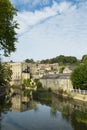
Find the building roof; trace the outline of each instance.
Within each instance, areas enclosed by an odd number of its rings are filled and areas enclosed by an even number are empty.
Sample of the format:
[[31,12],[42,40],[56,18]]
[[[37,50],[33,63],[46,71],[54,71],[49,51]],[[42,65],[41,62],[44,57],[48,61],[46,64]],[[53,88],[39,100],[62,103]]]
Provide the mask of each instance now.
[[73,70],[77,67],[75,66],[68,66],[68,69]]
[[69,79],[71,75],[70,73],[63,73],[61,74],[51,74],[45,75],[42,77],[40,78],[43,79]]

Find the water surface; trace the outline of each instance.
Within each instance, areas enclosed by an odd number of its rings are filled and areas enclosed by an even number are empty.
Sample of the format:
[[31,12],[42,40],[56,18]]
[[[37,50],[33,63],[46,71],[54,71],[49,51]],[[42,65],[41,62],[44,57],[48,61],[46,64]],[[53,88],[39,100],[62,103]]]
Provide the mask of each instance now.
[[14,97],[13,102],[9,102],[5,103],[0,106],[0,130],[87,130],[87,111],[85,104],[84,105],[84,106],[80,104],[71,103],[71,101],[64,101],[57,99],[59,98],[54,97],[52,98],[52,102],[48,104],[44,102],[44,103],[34,101],[34,100],[29,103],[30,104],[25,103],[21,103],[18,97]]

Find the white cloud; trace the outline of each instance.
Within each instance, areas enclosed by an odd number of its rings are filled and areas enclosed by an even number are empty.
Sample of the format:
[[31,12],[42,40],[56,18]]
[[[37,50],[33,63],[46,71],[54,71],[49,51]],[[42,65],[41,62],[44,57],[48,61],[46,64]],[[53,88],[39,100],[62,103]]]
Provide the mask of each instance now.
[[40,1],[42,0],[32,0],[31,2],[31,6],[34,7],[42,2]]
[[39,11],[36,10],[35,12],[30,12],[26,11],[20,12],[18,13],[18,17],[17,17],[19,25],[20,25],[20,30],[17,32],[20,33],[26,32],[27,29],[30,29],[30,26],[33,26],[50,17],[56,16],[57,14],[61,13],[65,13],[65,11],[66,11],[70,8],[71,4],[67,2],[63,2],[59,4],[55,2],[54,3],[52,7],[45,7],[43,10]]
[[[23,32],[27,31],[25,34],[20,37],[19,38],[19,42],[17,45],[17,49],[16,53],[13,54],[10,60],[12,59],[16,61],[21,61],[27,58],[32,58],[36,60],[40,59],[49,58],[62,54],[67,55],[73,55],[79,57],[77,58],[81,58],[82,55],[87,54],[87,12],[87,2],[82,2],[84,3],[79,4],[79,8],[76,8],[76,5],[72,5],[69,3],[59,3],[61,4],[54,3],[52,7],[48,7],[44,8],[41,12],[39,11],[37,11],[34,13],[27,12],[19,13],[18,18],[21,23],[20,22],[21,27],[20,34]],[[60,10],[61,14],[62,15],[57,15],[57,14]],[[31,30],[31,32],[29,29],[32,25],[33,27]],[[48,18],[51,17],[51,19],[46,20],[46,18]],[[43,21],[44,19],[44,22],[40,22]]]

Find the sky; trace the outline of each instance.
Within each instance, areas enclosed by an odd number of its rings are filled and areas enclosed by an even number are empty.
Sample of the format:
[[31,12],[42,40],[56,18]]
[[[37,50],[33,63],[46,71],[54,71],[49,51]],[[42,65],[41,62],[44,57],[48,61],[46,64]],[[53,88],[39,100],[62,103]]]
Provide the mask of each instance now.
[[81,59],[84,54],[87,54],[87,0],[11,0],[12,4],[18,9],[17,17],[15,17],[15,18],[19,24],[19,29],[15,31],[17,31],[18,43],[16,43],[16,47],[17,49],[15,53],[12,53],[10,57],[4,59],[7,60],[19,61],[23,61],[26,59],[34,59],[35,61],[44,59],[51,58],[61,55],[70,56],[74,56],[78,58],[79,59]]

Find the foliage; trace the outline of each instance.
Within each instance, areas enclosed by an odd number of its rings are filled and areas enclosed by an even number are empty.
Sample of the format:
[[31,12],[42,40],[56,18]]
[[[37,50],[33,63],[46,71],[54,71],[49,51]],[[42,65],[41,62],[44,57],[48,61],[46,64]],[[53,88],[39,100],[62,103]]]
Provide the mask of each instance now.
[[58,56],[54,58],[43,60],[42,59],[41,63],[52,63],[50,64],[55,63],[59,63],[60,65],[67,64],[76,64],[78,61],[76,57],[72,56],[67,56],[61,55],[59,56]]
[[34,60],[32,59],[26,59],[25,62],[28,63],[34,63]]
[[[1,116],[3,115],[1,113],[7,114],[7,111],[10,110],[11,106],[12,108],[12,103],[10,98],[5,98],[7,97],[1,98],[0,96],[0,115]],[[0,118],[1,120],[2,118],[1,117]]]
[[30,85],[31,79],[27,78],[29,79],[24,79],[23,84],[25,87],[30,87]]
[[50,92],[45,92],[47,91],[39,93],[38,99],[48,101],[49,100],[50,102],[52,95],[52,93]]
[[10,68],[11,67],[7,65],[9,64],[1,64],[0,62],[0,84],[8,84],[11,79],[12,71]]
[[29,79],[24,79],[23,84],[25,87],[29,87],[32,88],[36,86],[36,84],[33,79],[31,79],[27,78]]
[[34,79],[35,82],[37,87],[37,90],[33,92],[33,98],[35,99],[48,101],[49,100],[50,102],[52,94],[51,92],[51,88],[50,88],[47,90],[46,90],[42,87],[42,83],[38,80],[40,79]]
[[51,115],[52,116],[56,118],[57,116],[57,107],[56,106],[52,106],[50,111]]
[[87,110],[86,112],[83,110],[84,111],[76,110],[76,120],[79,122],[86,123],[87,125]]
[[43,88],[42,87],[42,83],[38,80],[40,79],[34,79],[35,82],[37,87],[37,90],[42,90]]
[[87,55],[83,55],[81,62],[83,63],[87,63]]
[[15,19],[14,21],[14,16],[18,15],[17,14],[17,12],[16,8],[14,8],[10,1],[11,0],[0,0],[0,50],[3,50],[5,56],[8,56],[10,53],[15,51],[16,50],[14,42],[15,43],[17,41],[16,34],[15,28],[16,29],[18,28],[18,24],[17,23]]
[[72,83],[75,89],[76,87],[78,90],[78,88],[82,89],[86,89],[87,91],[87,64],[83,64],[79,65],[72,73],[71,78]]
[[28,96],[30,96],[30,92],[32,91],[28,90],[25,89],[24,92],[24,96],[30,97]]
[[63,73],[63,71],[65,67],[61,67],[59,70],[59,73]]
[[36,99],[46,101],[51,101],[52,99],[52,92],[48,92],[48,91],[43,89],[43,91],[39,90],[33,92],[33,98]]

